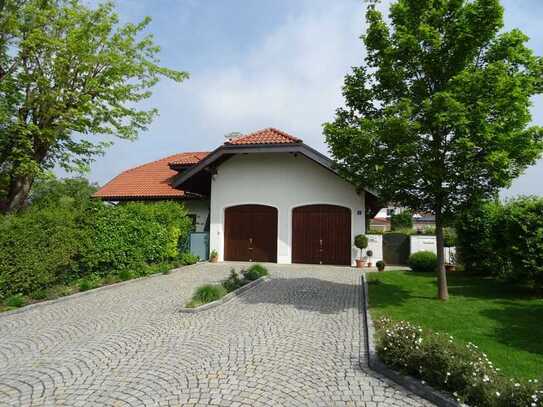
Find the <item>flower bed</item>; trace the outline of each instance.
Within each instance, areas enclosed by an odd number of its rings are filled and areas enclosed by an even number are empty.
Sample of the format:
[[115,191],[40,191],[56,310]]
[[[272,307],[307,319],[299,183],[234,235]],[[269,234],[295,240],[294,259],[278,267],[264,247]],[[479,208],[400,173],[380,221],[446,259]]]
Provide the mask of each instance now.
[[198,287],[193,295],[191,300],[184,306],[187,308],[196,308],[209,303],[219,300],[228,294],[264,276],[268,275],[268,272],[266,268],[259,264],[255,264],[246,270],[241,270],[239,274],[235,269],[231,269],[230,276],[219,284],[208,284]]
[[456,342],[452,336],[427,330],[405,321],[394,321],[383,317],[375,323],[377,338],[376,350],[379,356],[386,365],[403,373],[417,378],[435,388],[452,394],[456,400],[474,406],[487,407],[506,407],[523,406],[538,407],[543,406],[543,387],[538,380],[516,380],[505,377],[476,345],[470,343],[466,345]]

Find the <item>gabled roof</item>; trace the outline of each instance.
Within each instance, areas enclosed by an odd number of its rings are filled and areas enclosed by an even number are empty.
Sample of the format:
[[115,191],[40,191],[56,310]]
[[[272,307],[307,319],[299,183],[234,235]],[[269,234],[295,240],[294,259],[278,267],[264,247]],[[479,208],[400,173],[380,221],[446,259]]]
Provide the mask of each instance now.
[[303,141],[296,137],[274,128],[269,128],[261,130],[245,135],[241,135],[227,140],[224,144],[227,145],[251,145],[274,144],[289,144],[300,143]]
[[191,152],[172,155],[161,159],[126,170],[110,181],[94,194],[95,197],[105,200],[115,201],[120,200],[155,199],[173,199],[186,198],[187,194],[182,190],[174,188],[171,184],[171,180],[178,172],[170,168],[170,164],[181,162],[186,163],[190,162],[195,164],[207,155],[207,152]]
[[178,154],[179,158],[177,158],[169,162],[170,167],[177,166],[177,165],[182,166],[192,165],[196,164],[209,153],[207,152],[195,152],[193,153],[184,153]]

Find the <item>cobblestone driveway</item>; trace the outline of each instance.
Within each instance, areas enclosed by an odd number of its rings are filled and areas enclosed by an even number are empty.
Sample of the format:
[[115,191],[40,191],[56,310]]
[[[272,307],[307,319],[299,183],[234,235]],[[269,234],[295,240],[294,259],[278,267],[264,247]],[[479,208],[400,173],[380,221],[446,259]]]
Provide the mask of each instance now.
[[209,405],[232,406],[364,405],[369,406],[422,405],[426,403],[402,389],[360,370],[359,274],[345,268],[270,265],[272,279],[223,306],[197,314],[181,314],[175,310],[185,302],[196,285],[226,277],[230,265],[198,265],[164,276],[159,276],[33,309],[14,315],[0,316],[0,405],[103,406]]

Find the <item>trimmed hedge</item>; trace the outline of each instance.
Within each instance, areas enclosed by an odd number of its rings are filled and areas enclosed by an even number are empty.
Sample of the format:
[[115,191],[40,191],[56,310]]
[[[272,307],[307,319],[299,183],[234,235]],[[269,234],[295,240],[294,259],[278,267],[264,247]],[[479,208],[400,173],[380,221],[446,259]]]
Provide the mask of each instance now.
[[504,204],[497,202],[483,204],[463,214],[457,224],[456,229],[460,259],[467,271],[485,275],[492,275],[501,277],[511,281],[531,285],[541,292],[543,288],[543,198],[537,197],[522,197],[508,201]]
[[432,272],[436,272],[438,264],[437,257],[433,252],[425,251],[420,251],[410,255],[408,262],[409,267],[415,272],[425,272],[429,273]]
[[530,406],[539,407],[543,406],[543,386],[536,380],[513,380],[502,375],[484,353],[471,343],[466,345],[458,343],[449,335],[429,331],[405,321],[392,321],[386,317],[376,321],[377,342],[376,351],[385,364],[403,373],[417,378],[437,389],[447,391],[458,401],[472,406],[489,407],[519,407]]
[[[17,293],[28,294],[58,285],[67,284],[88,275],[104,276],[110,274],[118,275],[122,279],[133,276],[149,274],[149,265],[175,261],[180,258],[178,244],[190,231],[191,224],[182,205],[172,202],[150,203],[135,203],[113,206],[97,202],[81,203],[67,199],[55,199],[51,206],[39,204],[16,214],[0,217],[0,298],[5,298]],[[93,285],[83,281],[82,289],[90,289]],[[180,259],[189,260],[186,255]]]

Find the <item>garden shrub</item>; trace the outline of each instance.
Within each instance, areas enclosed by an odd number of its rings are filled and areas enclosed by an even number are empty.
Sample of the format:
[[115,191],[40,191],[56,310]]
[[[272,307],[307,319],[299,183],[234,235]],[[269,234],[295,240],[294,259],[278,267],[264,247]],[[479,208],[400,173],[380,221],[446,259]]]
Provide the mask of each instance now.
[[14,307],[18,308],[23,306],[26,305],[26,300],[25,298],[22,294],[18,293],[20,294],[15,294],[10,296],[5,300],[5,304],[9,307]]
[[228,293],[235,290],[243,285],[244,285],[245,281],[242,280],[239,275],[235,270],[236,269],[231,269],[230,274],[228,278],[222,282],[222,285]]
[[384,270],[386,266],[385,262],[382,260],[380,260],[376,262],[376,267],[380,270]]
[[516,282],[533,285],[540,293],[543,289],[543,198],[537,197],[521,197],[508,201],[504,204],[497,202],[485,203],[463,213],[457,224],[459,258],[467,271],[487,275],[493,275]]
[[92,227],[93,233],[88,236],[87,250],[82,255],[82,267],[87,271],[103,274],[113,271],[119,272],[124,269],[139,268],[146,263],[157,263],[172,260],[178,256],[178,248],[179,240],[185,238],[190,231],[191,224],[183,207],[175,202],[161,202],[159,203],[130,203],[114,207],[105,205],[97,208],[88,221]]
[[199,257],[188,252],[184,252],[179,255],[179,262],[183,265],[191,265],[196,263],[199,261]]
[[77,258],[81,248],[81,231],[78,227],[77,219],[72,210],[63,207],[27,210],[17,214],[0,217],[0,297],[6,297],[15,293],[27,294],[70,279],[72,275],[78,276]]
[[255,264],[250,267],[250,268],[243,272],[244,278],[248,280],[249,281],[253,281],[268,274],[268,273],[267,269],[263,266],[259,264]]
[[447,391],[460,402],[483,407],[543,406],[543,388],[536,380],[516,381],[501,375],[484,353],[479,350],[476,345],[469,343],[467,345],[456,342],[453,337],[442,333],[432,332],[405,321],[396,322],[386,318],[376,321],[377,337],[377,353],[386,365],[403,373],[417,378],[437,389]]
[[420,251],[410,255],[408,262],[409,267],[411,268],[413,272],[435,272],[437,269],[437,256],[433,252],[425,251]]
[[102,280],[99,276],[95,275],[90,275],[80,280],[78,285],[79,291],[87,291],[96,288],[100,286],[102,282]]
[[405,210],[401,212],[392,215],[390,219],[391,226],[391,230],[395,231],[399,229],[413,229],[413,216],[412,212],[408,210]]
[[223,297],[226,293],[226,291],[222,285],[218,284],[207,284],[197,288],[192,298],[193,302],[204,304],[215,301]]
[[125,269],[119,272],[118,276],[121,281],[127,281],[136,277],[135,276],[131,271]]

